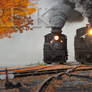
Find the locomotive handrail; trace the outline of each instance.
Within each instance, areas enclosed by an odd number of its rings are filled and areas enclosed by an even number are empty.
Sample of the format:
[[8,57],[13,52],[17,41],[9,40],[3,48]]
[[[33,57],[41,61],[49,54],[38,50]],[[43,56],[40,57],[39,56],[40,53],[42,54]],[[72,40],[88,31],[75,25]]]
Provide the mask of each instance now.
[[87,33],[83,35],[79,38],[85,38],[86,34],[87,35],[89,34]]

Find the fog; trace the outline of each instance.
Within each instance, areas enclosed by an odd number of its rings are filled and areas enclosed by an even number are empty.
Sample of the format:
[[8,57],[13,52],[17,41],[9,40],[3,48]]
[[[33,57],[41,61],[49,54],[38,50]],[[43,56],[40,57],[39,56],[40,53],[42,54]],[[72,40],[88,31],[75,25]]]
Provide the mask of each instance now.
[[[20,33],[15,33],[12,37],[11,39],[6,38],[2,39],[0,39],[0,66],[4,66],[11,65],[9,66],[15,65],[17,66],[26,65],[38,63],[42,63],[43,61],[43,51],[44,35],[45,35],[50,32],[50,28],[46,28],[42,27],[44,28],[39,28],[39,29],[37,28],[32,31],[23,32],[22,34]],[[75,61],[74,58],[74,38],[76,31],[76,29],[84,26],[87,24],[87,20],[86,18],[83,22],[71,23],[66,23],[63,29],[63,33],[65,33],[68,37],[68,50],[69,60],[67,61]],[[45,3],[45,5],[43,5],[46,0],[41,0],[43,1],[39,3],[39,7],[44,7],[48,5],[48,3]]]

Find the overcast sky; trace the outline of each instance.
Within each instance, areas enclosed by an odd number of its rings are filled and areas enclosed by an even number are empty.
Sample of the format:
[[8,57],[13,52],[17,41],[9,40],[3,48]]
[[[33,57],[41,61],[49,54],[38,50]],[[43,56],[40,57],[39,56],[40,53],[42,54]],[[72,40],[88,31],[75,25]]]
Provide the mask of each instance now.
[[[0,39],[0,66],[7,65],[26,65],[35,63],[44,62],[42,61],[43,57],[43,49],[44,35],[45,35],[50,32],[50,29],[44,28],[40,28],[42,29],[34,29],[34,31],[30,31],[22,33],[23,34],[18,33],[14,35],[13,36],[11,39],[6,38],[2,39]],[[69,57],[69,61],[74,61],[74,38],[77,27],[78,28],[85,26],[87,22],[86,18],[83,22],[79,23],[66,23],[66,24],[63,29],[63,33],[65,33],[68,37],[68,49]],[[56,0],[49,0],[49,2],[46,1],[48,0],[43,0],[39,3],[39,7],[48,7],[54,4],[51,2]]]

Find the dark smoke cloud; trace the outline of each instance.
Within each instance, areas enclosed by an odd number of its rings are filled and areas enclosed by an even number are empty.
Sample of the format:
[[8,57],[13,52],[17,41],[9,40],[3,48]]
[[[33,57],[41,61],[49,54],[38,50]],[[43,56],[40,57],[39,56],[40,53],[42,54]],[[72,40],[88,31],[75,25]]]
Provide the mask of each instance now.
[[69,22],[80,22],[84,20],[84,18],[81,13],[75,10],[73,11],[71,12],[73,13],[71,13],[69,18],[68,19]]
[[65,24],[65,23],[67,20],[71,22],[80,21],[81,21],[83,20],[83,16],[87,17],[90,24],[92,25],[92,0],[57,0],[57,4],[55,1],[55,5],[51,8],[50,15],[50,20],[49,20],[52,27],[55,26],[53,27],[58,27],[62,28]]
[[92,26],[92,0],[81,0],[80,5],[81,6],[83,7],[84,11],[84,17],[85,15],[88,19],[88,21]]
[[51,8],[50,13],[50,20],[49,20],[52,27],[61,27],[61,29],[64,25],[67,19],[70,15],[73,10],[73,8],[69,5],[65,4],[63,0],[59,1],[57,1],[55,5]]

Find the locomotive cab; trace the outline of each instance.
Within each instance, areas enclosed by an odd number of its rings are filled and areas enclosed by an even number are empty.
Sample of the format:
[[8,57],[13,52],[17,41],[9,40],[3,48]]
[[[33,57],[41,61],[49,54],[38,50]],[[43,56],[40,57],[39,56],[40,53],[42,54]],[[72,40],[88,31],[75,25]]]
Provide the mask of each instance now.
[[44,61],[45,63],[50,64],[54,62],[62,63],[66,62],[67,58],[67,39],[65,35],[61,33],[62,34],[56,33],[50,33],[46,35],[45,34],[44,48]]

